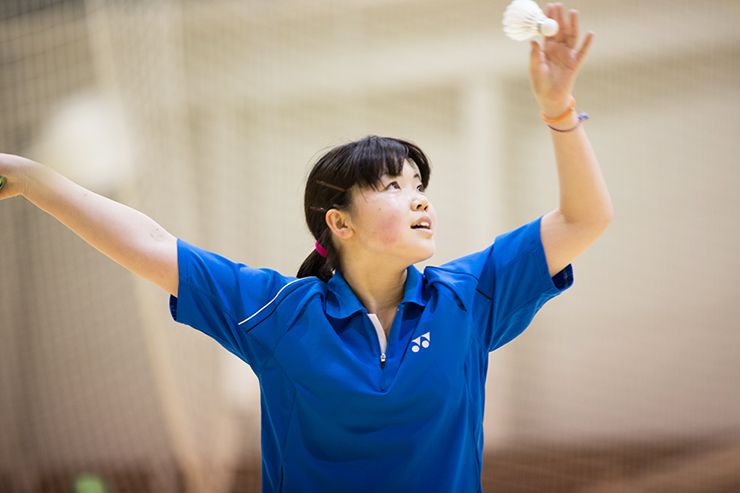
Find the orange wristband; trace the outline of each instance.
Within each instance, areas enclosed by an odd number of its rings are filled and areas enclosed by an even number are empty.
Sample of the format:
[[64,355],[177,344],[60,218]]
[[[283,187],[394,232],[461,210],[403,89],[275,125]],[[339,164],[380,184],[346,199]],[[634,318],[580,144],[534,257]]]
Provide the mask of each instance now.
[[557,118],[552,120],[548,120],[544,112],[545,111],[541,112],[541,117],[544,122],[549,124],[558,123],[566,119],[574,109],[576,103],[575,98],[571,95],[571,101],[569,109],[562,115]]

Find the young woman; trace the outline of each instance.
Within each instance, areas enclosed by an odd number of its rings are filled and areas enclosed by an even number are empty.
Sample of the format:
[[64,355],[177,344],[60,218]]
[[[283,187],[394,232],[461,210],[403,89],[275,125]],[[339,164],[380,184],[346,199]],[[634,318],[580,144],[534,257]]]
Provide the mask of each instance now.
[[578,14],[557,4],[547,6],[547,14],[560,22],[560,32],[540,45],[532,43],[530,72],[533,90],[552,133],[560,184],[560,207],[545,216],[500,237],[487,249],[421,273],[412,265],[433,255],[436,215],[424,192],[431,174],[427,158],[416,145],[397,139],[370,137],[333,149],[317,161],[307,180],[305,199],[306,221],[316,240],[315,249],[301,267],[297,277],[287,277],[268,269],[252,269],[178,240],[145,215],[83,189],[44,166],[20,157],[0,154],[0,175],[7,177],[0,199],[21,195],[54,216],[111,259],[170,292],[173,318],[208,334],[251,366],[261,384],[263,472],[263,491],[327,492],[332,491],[481,491],[484,387],[489,352],[509,341],[523,331],[542,305],[573,283],[570,263],[604,231],[612,216],[611,203],[596,160],[572,103],[571,90],[594,35],[590,32],[578,50]]

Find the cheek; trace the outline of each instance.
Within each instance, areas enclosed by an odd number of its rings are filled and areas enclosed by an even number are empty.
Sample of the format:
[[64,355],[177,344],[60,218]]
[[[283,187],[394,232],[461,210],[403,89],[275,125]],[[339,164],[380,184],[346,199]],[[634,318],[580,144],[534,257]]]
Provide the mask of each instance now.
[[408,217],[403,215],[400,211],[392,208],[377,208],[375,219],[371,233],[375,241],[380,243],[385,246],[391,246],[403,242],[403,226],[408,227]]

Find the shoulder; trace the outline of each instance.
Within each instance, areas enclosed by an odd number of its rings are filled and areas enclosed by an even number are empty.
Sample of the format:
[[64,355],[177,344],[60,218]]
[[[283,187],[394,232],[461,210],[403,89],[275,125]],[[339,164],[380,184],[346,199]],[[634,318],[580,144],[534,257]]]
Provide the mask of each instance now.
[[[225,257],[178,240],[179,271],[178,312],[184,314],[191,305],[197,313],[212,312],[220,312],[226,315],[241,328],[265,320],[279,308],[289,307],[293,309],[300,308],[303,298],[308,298],[314,293],[321,294],[326,290],[325,283],[314,277],[306,278],[297,278],[283,275],[278,271],[267,268],[256,268],[229,260]],[[186,322],[179,315],[175,320]]]
[[[426,267],[423,274],[425,282],[429,287],[430,291],[447,293],[452,296],[464,310],[469,311],[472,307],[472,301],[475,296],[479,280],[474,271],[466,268],[473,262],[470,262],[472,256],[469,256],[464,259],[459,259],[453,263],[449,263],[438,267]],[[481,252],[473,255],[479,255],[483,253]]]
[[494,243],[482,250],[456,259],[436,267],[427,267],[423,273],[430,286],[443,286],[452,291],[468,309],[475,296],[480,295],[485,299],[492,300],[494,296],[495,279],[504,272],[523,263],[527,264],[532,262],[532,256],[537,257],[538,252],[544,260],[540,235],[540,218],[513,230],[496,237]]
[[287,282],[280,288],[272,298],[261,306],[257,307],[237,324],[244,330],[248,332],[257,327],[271,320],[278,325],[287,329],[300,316],[308,302],[317,298],[323,300],[326,294],[326,283],[315,277],[307,277],[305,278],[284,278]]

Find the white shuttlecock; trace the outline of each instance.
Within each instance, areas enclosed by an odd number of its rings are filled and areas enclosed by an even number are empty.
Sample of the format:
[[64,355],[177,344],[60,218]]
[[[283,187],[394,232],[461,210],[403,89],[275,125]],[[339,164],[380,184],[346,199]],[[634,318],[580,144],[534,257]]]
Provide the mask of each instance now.
[[506,35],[512,39],[520,41],[529,39],[541,34],[545,36],[553,36],[558,32],[559,26],[556,20],[546,17],[540,7],[532,0],[513,0],[504,11],[503,19],[504,31]]

